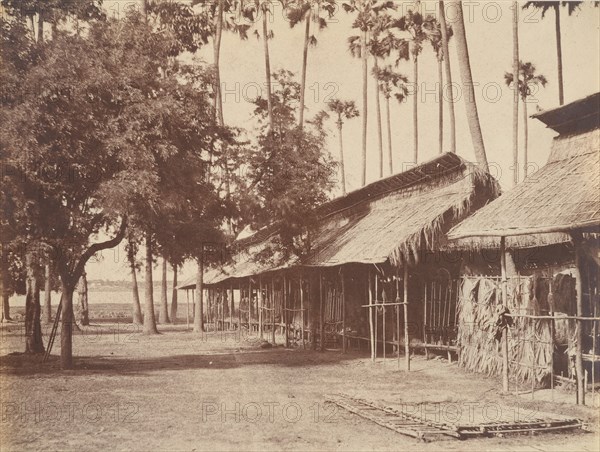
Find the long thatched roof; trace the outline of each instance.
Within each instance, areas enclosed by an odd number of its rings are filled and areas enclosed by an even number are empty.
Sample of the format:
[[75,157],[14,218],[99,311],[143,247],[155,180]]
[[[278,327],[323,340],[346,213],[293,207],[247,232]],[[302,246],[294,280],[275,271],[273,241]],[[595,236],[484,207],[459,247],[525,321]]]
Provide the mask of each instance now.
[[[276,228],[267,228],[246,239],[239,241],[241,250],[234,258],[234,262],[208,272],[205,279],[206,284],[216,284],[232,278],[242,278],[293,266],[316,267],[329,267],[352,263],[378,264],[388,262],[397,265],[417,260],[420,250],[437,250],[446,240],[445,234],[451,227],[499,195],[499,187],[494,178],[452,153],[446,153],[406,171],[376,182],[320,206],[317,212],[318,222],[311,233],[311,251],[301,259],[294,258],[284,261],[273,258],[269,264],[255,260],[257,254],[271,243],[277,233]],[[191,288],[196,282],[188,281],[179,288]]]
[[[600,233],[600,130],[598,126],[598,96],[590,96],[583,105],[588,107],[583,111],[577,110],[585,119],[585,123],[575,123],[569,120],[560,109],[551,110],[547,116],[536,115],[551,127],[566,132],[554,139],[551,155],[546,165],[530,176],[516,187],[470,217],[450,231],[449,238],[454,239],[477,238],[472,241],[485,241],[492,237],[514,237],[513,245],[519,246],[519,236],[534,235],[545,244],[569,241],[568,233],[577,230],[586,233]],[[572,105],[561,107],[574,114]],[[594,115],[595,108],[595,121],[590,123],[589,118]],[[566,133],[574,129],[576,133]],[[582,100],[577,104],[582,107]],[[572,129],[567,128],[568,123]],[[580,128],[586,124],[585,129]]]

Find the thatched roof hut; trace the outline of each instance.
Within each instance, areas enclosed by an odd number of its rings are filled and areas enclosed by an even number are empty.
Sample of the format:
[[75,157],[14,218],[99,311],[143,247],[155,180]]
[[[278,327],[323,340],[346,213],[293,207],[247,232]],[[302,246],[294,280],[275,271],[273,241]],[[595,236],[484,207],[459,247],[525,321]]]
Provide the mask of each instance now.
[[[235,256],[232,263],[208,272],[205,278],[205,285],[217,284],[233,278],[242,278],[279,269],[298,266],[311,267],[329,267],[352,263],[377,264],[388,262],[398,264],[418,261],[421,250],[435,250],[446,241],[445,234],[450,228],[499,195],[499,186],[493,178],[453,153],[446,153],[406,171],[378,181],[322,205],[318,210],[318,223],[312,232],[310,253],[302,259],[293,258],[283,261],[277,255],[268,263],[257,261],[255,256],[270,244],[277,233],[277,228],[266,228],[245,239],[238,241],[237,246],[241,251]],[[195,282],[190,280],[179,288],[192,288]]]
[[472,243],[483,245],[494,243],[491,237],[516,237],[507,242],[507,248],[533,245],[531,234],[536,236],[537,245],[570,241],[567,232],[577,230],[587,233],[600,233],[600,132],[599,127],[600,97],[599,93],[558,108],[532,115],[560,133],[555,139],[547,164],[516,187],[482,209],[451,230],[448,236],[452,239],[463,239],[474,236]]

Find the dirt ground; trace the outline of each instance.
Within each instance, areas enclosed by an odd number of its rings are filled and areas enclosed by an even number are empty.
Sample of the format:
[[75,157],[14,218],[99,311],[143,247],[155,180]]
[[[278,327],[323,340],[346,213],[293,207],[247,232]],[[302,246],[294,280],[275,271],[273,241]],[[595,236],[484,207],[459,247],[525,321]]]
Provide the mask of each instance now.
[[[49,363],[42,364],[39,357],[29,358],[17,353],[24,349],[21,324],[10,324],[1,326],[0,357],[0,382],[2,413],[0,451],[40,450],[281,450],[383,450],[590,451],[599,450],[598,417],[596,410],[562,403],[532,402],[499,393],[497,380],[467,373],[445,360],[426,360],[420,356],[414,357],[410,374],[398,369],[396,360],[391,358],[373,363],[362,353],[317,352],[282,348],[261,349],[256,339],[243,337],[240,343],[236,334],[209,333],[201,337],[185,330],[186,325],[162,326],[160,336],[143,336],[126,324],[98,324],[76,336],[74,342],[77,370],[64,372],[58,369],[57,346]],[[577,417],[586,421],[592,431],[444,441],[426,443],[398,434],[325,403],[325,395],[343,393],[370,399],[386,405],[425,409],[432,418],[465,418],[475,412],[487,418],[527,413],[548,412]]]

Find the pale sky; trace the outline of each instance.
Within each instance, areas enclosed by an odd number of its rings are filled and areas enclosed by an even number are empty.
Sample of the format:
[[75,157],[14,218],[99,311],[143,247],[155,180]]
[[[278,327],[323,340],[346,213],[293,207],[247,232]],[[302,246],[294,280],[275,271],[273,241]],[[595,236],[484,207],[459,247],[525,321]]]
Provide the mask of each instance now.
[[[510,1],[490,2],[463,2],[472,71],[479,113],[487,154],[493,173],[500,181],[504,190],[510,189],[512,178],[512,92],[504,84],[504,73],[512,68],[512,14]],[[351,29],[352,16],[340,9],[329,22],[327,28],[317,33],[318,45],[309,49],[306,104],[308,108],[307,118],[324,108],[326,101],[332,97],[355,101],[360,110],[362,102],[362,73],[360,60],[352,58],[347,47],[347,37],[358,33]],[[246,42],[231,34],[224,32],[221,51],[221,77],[224,88],[224,115],[225,123],[251,130],[254,124],[251,105],[246,99],[256,97],[258,88],[264,86],[265,78],[263,43],[251,34]],[[587,4],[569,18],[564,7],[561,12],[563,64],[565,103],[599,91],[600,44],[599,40],[600,10]],[[558,106],[554,12],[550,10],[542,21],[540,11],[520,11],[519,37],[520,59],[536,64],[537,72],[548,78],[548,85],[537,93],[528,106],[529,113]],[[419,162],[430,159],[438,153],[438,105],[435,93],[437,80],[437,64],[430,46],[426,45],[419,59],[419,84],[422,94],[419,105]],[[272,72],[284,68],[299,75],[302,61],[303,25],[292,29],[283,17],[281,6],[277,6],[271,24],[275,37],[269,42]],[[392,104],[392,132],[395,172],[401,171],[404,162],[411,162],[413,141],[412,120],[412,97],[401,106],[394,100]],[[359,188],[362,120],[358,117],[344,125],[344,140],[347,184],[350,190]],[[368,150],[367,184],[377,179],[379,169],[375,101],[375,83],[372,77],[369,81]],[[529,119],[529,161],[542,166],[548,157],[554,133],[537,120]],[[87,265],[88,279],[126,279],[124,253],[108,251],[102,263],[91,263]],[[455,104],[457,141],[457,153],[469,161],[474,159],[464,108],[464,101],[461,97]],[[332,119],[329,124],[331,132],[328,149],[336,159],[339,154],[336,129]],[[451,39],[450,52],[453,81],[461,84],[454,43]],[[105,1],[105,6],[113,15],[134,2],[128,1]],[[412,62],[403,62],[397,69],[412,79]],[[437,2],[422,1],[423,11],[436,14]],[[206,62],[212,62],[212,44],[198,53]],[[193,265],[184,267],[184,277],[194,274]],[[386,148],[385,110],[382,103],[382,117],[384,121],[384,153]],[[452,11],[448,11],[448,22],[452,22]],[[411,2],[397,2],[408,8]],[[447,131],[444,145],[449,144]],[[445,110],[445,125],[449,118]]]

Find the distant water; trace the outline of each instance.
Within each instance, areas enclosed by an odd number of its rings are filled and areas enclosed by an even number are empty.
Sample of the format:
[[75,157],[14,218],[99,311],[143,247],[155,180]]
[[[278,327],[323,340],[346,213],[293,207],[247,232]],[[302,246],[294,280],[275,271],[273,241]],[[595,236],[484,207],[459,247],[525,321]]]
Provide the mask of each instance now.
[[[133,296],[132,292],[123,290],[119,291],[98,291],[88,290],[88,302],[90,305],[95,304],[107,303],[114,304],[129,304],[133,303]],[[15,295],[10,297],[9,304],[12,307],[25,307],[25,295]],[[52,304],[54,305],[59,303],[60,299],[60,292],[52,292]],[[154,295],[156,304],[160,301],[160,292],[155,290]],[[180,292],[178,296],[181,302],[185,302],[185,293]],[[140,300],[143,305],[144,296],[143,289],[140,292]],[[42,290],[40,297],[41,304],[43,305],[44,301],[44,293]],[[78,295],[75,291],[73,300],[76,305],[78,299]],[[169,289],[168,294],[169,303],[171,299],[171,292]]]

